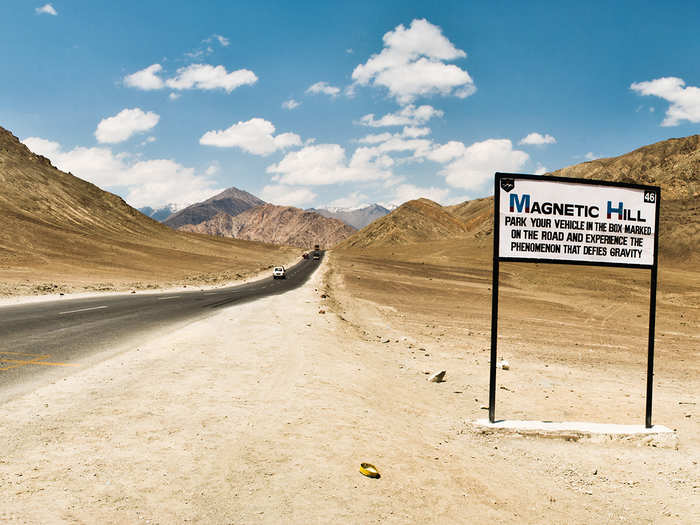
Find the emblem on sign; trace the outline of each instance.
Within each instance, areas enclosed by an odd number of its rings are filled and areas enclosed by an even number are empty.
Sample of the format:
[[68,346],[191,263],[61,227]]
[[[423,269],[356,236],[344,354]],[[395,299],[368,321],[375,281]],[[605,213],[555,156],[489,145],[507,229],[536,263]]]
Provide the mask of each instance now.
[[501,188],[506,192],[510,192],[514,187],[514,179],[501,179]]

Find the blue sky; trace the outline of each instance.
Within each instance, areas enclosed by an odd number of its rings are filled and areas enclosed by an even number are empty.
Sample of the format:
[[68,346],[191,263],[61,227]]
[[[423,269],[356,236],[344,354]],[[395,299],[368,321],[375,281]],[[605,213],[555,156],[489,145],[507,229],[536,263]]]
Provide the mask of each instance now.
[[5,0],[0,6],[0,123],[36,152],[48,156],[58,167],[120,195],[135,207],[191,204],[233,185],[271,202],[299,206],[355,206],[370,202],[399,203],[424,195],[445,205],[490,194],[494,171],[544,172],[598,157],[615,156],[660,140],[700,132],[700,2],[389,2],[319,2],[51,1]]

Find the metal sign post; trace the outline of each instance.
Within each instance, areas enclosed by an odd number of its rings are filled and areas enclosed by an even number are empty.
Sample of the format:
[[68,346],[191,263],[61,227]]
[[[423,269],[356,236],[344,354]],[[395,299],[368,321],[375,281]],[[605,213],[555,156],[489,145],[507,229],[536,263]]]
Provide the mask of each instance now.
[[497,360],[499,261],[549,263],[651,269],[645,426],[651,429],[654,343],[658,257],[658,236],[660,187],[602,181],[521,174],[495,173],[494,212],[491,340],[489,398],[489,422],[495,423],[496,365]]

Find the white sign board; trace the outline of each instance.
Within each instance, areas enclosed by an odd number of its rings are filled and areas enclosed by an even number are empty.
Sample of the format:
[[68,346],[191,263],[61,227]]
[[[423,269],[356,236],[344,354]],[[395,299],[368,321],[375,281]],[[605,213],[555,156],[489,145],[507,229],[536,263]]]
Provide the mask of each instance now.
[[659,187],[615,184],[563,178],[498,174],[496,182],[498,213],[497,221],[498,257],[502,260],[560,261],[576,263],[652,267],[655,263],[657,210],[659,197]]

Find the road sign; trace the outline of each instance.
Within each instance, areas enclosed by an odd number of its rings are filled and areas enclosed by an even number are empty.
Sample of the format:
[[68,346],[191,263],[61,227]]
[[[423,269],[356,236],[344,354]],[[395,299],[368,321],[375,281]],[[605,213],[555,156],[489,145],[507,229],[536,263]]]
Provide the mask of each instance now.
[[646,408],[645,426],[651,427],[655,316],[658,257],[658,235],[660,187],[581,179],[520,174],[496,173],[494,191],[494,237],[489,414],[490,423],[495,421],[499,261],[594,265],[651,269]]
[[656,231],[655,219],[658,207],[657,188],[604,184],[599,181],[586,181],[545,177],[504,176],[499,179],[498,192],[499,210],[497,227],[499,231],[498,258],[511,261],[575,262],[651,268],[654,263]]

